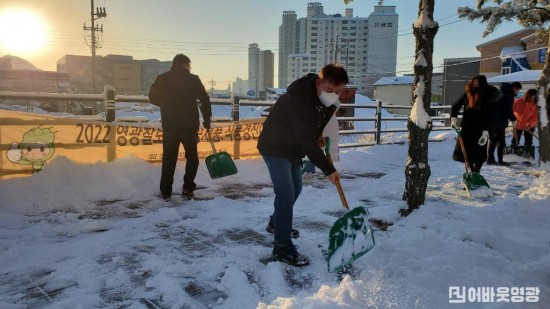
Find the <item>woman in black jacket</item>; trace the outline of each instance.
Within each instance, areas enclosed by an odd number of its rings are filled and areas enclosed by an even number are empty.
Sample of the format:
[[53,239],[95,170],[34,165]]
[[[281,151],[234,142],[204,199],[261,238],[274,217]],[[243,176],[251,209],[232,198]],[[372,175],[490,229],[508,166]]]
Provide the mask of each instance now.
[[[499,90],[493,86],[488,85],[486,76],[482,75],[477,75],[470,80],[466,85],[466,91],[457,102],[452,105],[451,116],[451,126],[458,129],[458,113],[463,107],[463,118],[460,126],[461,130],[461,135],[463,140],[471,171],[479,173],[483,164],[487,158],[487,143],[489,136],[489,131],[492,125],[494,102],[499,99]],[[458,139],[452,156],[455,161],[464,162],[464,157]]]

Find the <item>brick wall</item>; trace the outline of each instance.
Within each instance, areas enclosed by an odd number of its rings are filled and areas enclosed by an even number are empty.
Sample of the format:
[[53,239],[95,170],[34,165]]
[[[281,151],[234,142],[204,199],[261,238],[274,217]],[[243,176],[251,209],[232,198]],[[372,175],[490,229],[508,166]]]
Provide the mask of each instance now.
[[[501,52],[503,47],[512,46],[525,46],[521,39],[526,37],[533,33],[533,30],[527,30],[508,37],[494,42],[490,44],[478,48],[481,54],[480,74],[485,74],[491,76],[497,75],[501,75],[501,66],[502,62],[499,56]],[[533,58],[537,56],[537,52],[535,51],[528,54],[529,55],[534,54]],[[530,61],[529,59],[530,64],[536,63],[536,58],[534,63]]]

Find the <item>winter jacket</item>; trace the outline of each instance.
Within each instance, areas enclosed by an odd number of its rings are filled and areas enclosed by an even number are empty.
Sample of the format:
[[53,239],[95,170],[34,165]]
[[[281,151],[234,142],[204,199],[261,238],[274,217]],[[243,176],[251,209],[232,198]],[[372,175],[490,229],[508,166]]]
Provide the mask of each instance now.
[[198,76],[190,73],[190,71],[182,67],[172,67],[171,70],[158,76],[152,86],[149,93],[149,99],[151,103],[161,108],[161,112],[162,126],[164,130],[173,130],[181,132],[197,131],[199,128],[199,114],[197,104],[197,99],[201,103],[200,108],[204,119],[210,120],[211,116],[211,104],[207,93],[203,85]]
[[[487,145],[479,146],[478,141],[482,134],[482,131],[489,131],[493,125],[494,106],[499,98],[499,91],[496,87],[488,86],[489,88],[480,99],[481,105],[481,109],[468,108],[468,101],[466,93],[456,102],[452,106],[451,113],[451,117],[457,117],[460,109],[464,108],[461,126],[461,134],[467,156],[471,165],[477,166],[477,171],[487,158]],[[453,154],[453,159],[460,162],[464,162],[465,160],[459,141],[457,140]]]
[[480,98],[481,105],[481,109],[468,108],[468,100],[466,92],[452,105],[451,112],[451,117],[457,117],[461,108],[464,108],[462,121],[461,123],[461,127],[468,127],[477,129],[481,131],[485,130],[489,131],[491,128],[493,123],[494,107],[499,97],[499,90],[495,87],[489,85],[487,91],[484,96]]
[[334,105],[326,107],[321,103],[317,95],[316,81],[319,77],[315,74],[309,74],[292,83],[288,88],[286,93],[279,98],[266,119],[258,141],[257,147],[262,155],[287,158],[295,165],[301,165],[302,158],[307,155],[311,162],[318,167],[327,175],[332,174],[335,170],[332,164],[325,156],[322,149],[318,147],[317,141],[336,109]]
[[520,130],[524,130],[528,126],[532,128],[536,127],[538,123],[538,108],[536,102],[525,102],[524,98],[517,98],[514,103],[514,113],[517,119],[516,129]]
[[515,93],[511,84],[509,83],[501,83],[500,93],[501,95],[499,100],[495,102],[493,110],[492,130],[500,130],[505,129],[508,125],[509,121],[516,121],[516,117],[514,116],[513,107],[514,103]]

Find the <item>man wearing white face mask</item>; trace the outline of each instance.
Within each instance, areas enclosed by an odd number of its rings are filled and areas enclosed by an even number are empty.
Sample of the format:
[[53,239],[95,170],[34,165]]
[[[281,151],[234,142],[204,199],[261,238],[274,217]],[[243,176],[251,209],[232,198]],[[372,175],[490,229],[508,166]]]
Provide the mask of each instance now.
[[323,67],[319,74],[309,74],[293,82],[288,88],[286,93],[278,99],[266,120],[258,141],[258,148],[268,168],[275,192],[274,212],[266,230],[274,235],[275,240],[272,256],[274,260],[297,266],[303,266],[309,263],[308,258],[298,252],[290,239],[299,237],[299,231],[292,229],[293,206],[302,189],[301,166],[302,159],[307,155],[311,162],[323,171],[330,181],[334,183],[339,179],[339,175],[330,161],[325,156],[321,148],[326,144],[322,132],[337,108],[334,104],[337,103],[340,93],[349,80],[346,70],[338,65],[330,64]]

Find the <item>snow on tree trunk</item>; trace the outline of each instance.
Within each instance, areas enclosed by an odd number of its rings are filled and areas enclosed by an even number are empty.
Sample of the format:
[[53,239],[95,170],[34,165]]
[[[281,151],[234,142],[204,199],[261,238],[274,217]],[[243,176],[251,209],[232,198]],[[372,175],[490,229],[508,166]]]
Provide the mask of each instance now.
[[550,41],[549,39],[547,50],[544,67],[543,67],[541,75],[538,80],[537,85],[539,92],[538,112],[539,118],[538,128],[539,144],[539,153],[541,161],[546,163],[550,161],[550,127],[548,117],[546,90],[548,85],[550,74]]
[[426,111],[429,110],[431,102],[431,86],[433,66],[432,60],[434,39],[438,29],[438,24],[433,20],[434,0],[419,0],[419,15],[417,20],[413,26],[413,31],[416,41],[416,59],[414,67],[415,78],[414,82],[413,105],[408,123],[409,137],[409,142],[408,157],[405,171],[406,181],[403,199],[407,201],[408,209],[402,210],[401,215],[407,215],[424,203],[427,186],[431,171],[428,162],[428,138],[432,128],[431,119]]

